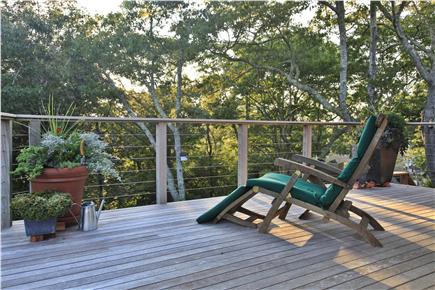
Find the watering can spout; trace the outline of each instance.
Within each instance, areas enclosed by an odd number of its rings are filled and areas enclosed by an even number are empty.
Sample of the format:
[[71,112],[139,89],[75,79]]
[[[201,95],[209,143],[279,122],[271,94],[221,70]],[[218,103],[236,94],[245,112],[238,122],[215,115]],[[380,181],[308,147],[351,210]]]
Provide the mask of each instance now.
[[97,220],[98,221],[100,217],[101,212],[105,203],[105,199],[102,199],[101,204],[100,202],[100,206],[99,208],[96,216]]

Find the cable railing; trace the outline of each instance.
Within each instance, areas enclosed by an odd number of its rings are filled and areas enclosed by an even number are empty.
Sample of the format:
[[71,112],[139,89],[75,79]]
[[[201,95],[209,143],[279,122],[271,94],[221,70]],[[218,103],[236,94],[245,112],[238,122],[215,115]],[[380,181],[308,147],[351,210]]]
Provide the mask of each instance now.
[[[89,174],[84,199],[96,201],[105,197],[109,208],[137,206],[158,203],[162,204],[173,200],[170,183],[177,192],[182,181],[185,199],[193,199],[224,195],[239,185],[245,184],[248,178],[258,177],[267,172],[280,170],[273,165],[274,159],[278,157],[290,158],[291,154],[302,154],[309,157],[314,156],[339,162],[350,156],[361,126],[359,122],[325,122],[242,120],[192,119],[172,119],[150,118],[61,116],[57,116],[57,120],[78,121],[77,130],[97,132],[108,145],[107,149],[115,158],[116,168],[121,177],[121,181],[101,178],[100,174]],[[51,116],[33,115],[18,115],[1,113],[2,131],[1,135],[2,151],[2,200],[8,201],[12,195],[29,192],[29,185],[26,180],[9,174],[16,166],[16,156],[24,146],[38,144],[44,124]],[[150,130],[155,142],[154,146],[137,124],[143,124]],[[177,145],[169,124],[176,126],[181,145]],[[412,129],[418,126],[434,126],[435,123],[412,122],[408,124]],[[10,202],[2,202],[2,217],[11,215],[7,208]],[[179,163],[180,156],[176,154],[176,150],[181,150],[184,159]],[[347,128],[346,134],[337,134],[340,128]],[[183,174],[182,180],[176,173],[181,170]],[[415,138],[416,130],[408,130]],[[324,156],[327,145],[329,154]]]

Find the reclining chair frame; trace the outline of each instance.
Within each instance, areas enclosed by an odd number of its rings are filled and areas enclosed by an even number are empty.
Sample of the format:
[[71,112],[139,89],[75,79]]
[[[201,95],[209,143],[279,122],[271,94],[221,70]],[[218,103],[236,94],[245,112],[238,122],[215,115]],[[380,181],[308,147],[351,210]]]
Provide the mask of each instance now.
[[[294,173],[290,180],[280,193],[274,192],[261,187],[255,186],[242,195],[224,209],[212,222],[216,223],[223,219],[244,226],[255,228],[262,233],[267,233],[272,220],[277,216],[284,221],[292,204],[299,206],[306,209],[300,218],[304,217],[310,210],[324,216],[324,220],[332,219],[350,228],[370,244],[377,247],[383,247],[379,241],[369,230],[368,226],[371,225],[374,230],[381,231],[385,229],[371,215],[359,208],[353,205],[351,201],[344,200],[347,194],[360,176],[365,172],[369,161],[387,125],[387,119],[381,115],[376,122],[377,128],[376,132],[359,164],[350,178],[346,183],[336,178],[341,170],[320,161],[299,155],[295,155],[289,160],[279,158],[275,160],[274,164],[290,171],[299,171],[300,173]],[[343,188],[330,206],[326,209],[299,200],[292,197],[290,191],[299,178],[308,179],[312,182],[319,184],[323,186],[323,182],[335,184]],[[244,207],[242,205],[258,193],[262,193],[274,197],[270,208],[266,215],[259,214]],[[360,217],[359,223],[351,220],[349,211]],[[248,216],[249,218],[243,219],[235,215],[236,211],[242,213]],[[258,219],[263,220],[259,224],[253,222]]]

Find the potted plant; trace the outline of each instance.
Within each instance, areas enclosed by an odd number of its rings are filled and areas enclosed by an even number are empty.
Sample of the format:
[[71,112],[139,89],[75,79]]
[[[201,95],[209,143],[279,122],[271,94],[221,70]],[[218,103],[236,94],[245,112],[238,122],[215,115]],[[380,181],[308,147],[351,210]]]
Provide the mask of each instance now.
[[[106,152],[107,144],[99,139],[97,134],[89,132],[83,132],[79,133],[77,129],[78,122],[61,121],[55,116],[59,115],[58,111],[54,105],[53,97],[49,97],[47,106],[42,106],[44,114],[49,116],[48,121],[48,126],[42,126],[45,130],[39,145],[33,145],[23,148],[17,157],[17,167],[12,174],[24,177],[31,182],[31,187],[32,191],[40,191],[53,190],[62,192],[66,192],[70,194],[73,202],[72,213],[68,212],[64,217],[59,218],[59,222],[64,222],[68,225],[74,225],[80,214],[80,206],[83,196],[84,188],[89,172],[100,174],[104,177],[111,177],[121,180],[118,174],[114,167],[113,156]],[[65,116],[71,116],[75,110],[72,104],[66,110]]]
[[11,205],[12,213],[15,219],[24,219],[26,236],[36,236],[56,233],[56,223],[57,217],[64,214],[70,207],[72,203],[70,195],[68,193],[58,192],[36,192],[32,193],[19,194],[12,199]]
[[69,212],[66,216],[59,219],[69,225],[75,224],[75,218],[79,217],[80,213],[80,206],[83,196],[84,188],[89,171],[100,174],[106,177],[113,177],[119,179],[118,172],[114,169],[113,156],[105,151],[107,144],[100,140],[98,134],[86,132],[84,133],[72,132],[67,135],[61,133],[61,130],[57,130],[57,134],[50,131],[42,136],[40,145],[33,145],[22,149],[17,158],[17,167],[11,174],[23,176],[31,182],[32,191],[40,191],[53,190],[70,193],[73,203],[77,205],[72,208],[73,217]]
[[386,186],[391,182],[397,158],[399,152],[403,155],[408,146],[408,139],[406,129],[406,122],[403,117],[395,113],[387,113],[386,116],[388,120],[388,124],[369,163],[370,168],[365,178],[366,181],[373,182],[378,186]]

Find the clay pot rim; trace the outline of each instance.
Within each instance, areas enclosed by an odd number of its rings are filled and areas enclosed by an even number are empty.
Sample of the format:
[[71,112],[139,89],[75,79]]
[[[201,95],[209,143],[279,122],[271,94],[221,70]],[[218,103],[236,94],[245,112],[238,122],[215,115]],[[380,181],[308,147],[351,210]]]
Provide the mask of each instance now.
[[33,181],[37,181],[43,179],[43,180],[50,179],[62,178],[81,177],[87,177],[89,172],[86,166],[77,166],[79,167],[71,168],[44,168],[43,173],[32,180]]
[[88,171],[87,167],[83,165],[72,168],[50,168],[52,167],[45,168],[44,167],[43,172],[55,173],[56,172],[80,172],[82,171],[87,173]]

